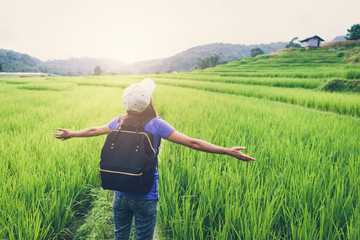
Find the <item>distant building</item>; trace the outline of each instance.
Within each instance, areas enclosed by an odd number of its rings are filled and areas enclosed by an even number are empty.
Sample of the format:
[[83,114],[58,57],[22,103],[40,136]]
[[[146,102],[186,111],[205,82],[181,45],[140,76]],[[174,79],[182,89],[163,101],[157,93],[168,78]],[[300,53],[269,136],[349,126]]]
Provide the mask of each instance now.
[[300,41],[300,42],[302,45],[302,47],[309,48],[316,48],[321,46],[321,41],[325,41],[323,39],[316,35],[315,36],[308,38],[305,39]]

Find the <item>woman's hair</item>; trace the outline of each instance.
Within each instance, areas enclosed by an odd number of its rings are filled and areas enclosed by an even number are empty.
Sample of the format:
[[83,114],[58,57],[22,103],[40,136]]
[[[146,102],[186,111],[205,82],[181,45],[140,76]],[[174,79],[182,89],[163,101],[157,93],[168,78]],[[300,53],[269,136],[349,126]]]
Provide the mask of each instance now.
[[[150,120],[154,118],[158,115],[154,107],[151,98],[149,106],[142,112],[140,113],[132,111],[127,111],[127,114],[124,116],[119,118],[118,121],[119,122],[118,127],[122,125],[126,120],[132,120],[138,122],[143,126]],[[136,124],[128,123],[131,125],[135,125]]]

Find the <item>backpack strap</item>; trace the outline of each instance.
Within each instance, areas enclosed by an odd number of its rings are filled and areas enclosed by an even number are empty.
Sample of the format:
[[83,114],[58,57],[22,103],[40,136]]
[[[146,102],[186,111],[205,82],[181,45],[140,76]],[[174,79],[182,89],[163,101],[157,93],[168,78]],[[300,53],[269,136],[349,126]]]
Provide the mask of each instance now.
[[[143,126],[150,121],[157,117],[156,115],[155,117],[151,119],[148,121],[143,125],[139,122],[135,120],[129,119],[130,120],[125,120],[123,124],[122,125],[122,129],[130,130],[138,132],[145,131],[144,127]],[[159,153],[159,149],[161,142],[161,136],[158,136],[157,139],[153,139],[153,143],[154,145],[156,140],[157,142],[157,147],[155,151],[157,153]],[[157,162],[157,157],[156,160]]]

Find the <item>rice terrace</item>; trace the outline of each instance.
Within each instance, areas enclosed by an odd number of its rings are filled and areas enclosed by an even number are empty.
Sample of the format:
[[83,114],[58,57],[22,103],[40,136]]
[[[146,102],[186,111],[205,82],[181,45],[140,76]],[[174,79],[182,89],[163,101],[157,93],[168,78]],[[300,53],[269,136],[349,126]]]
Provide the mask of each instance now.
[[102,125],[125,111],[121,101],[122,92],[128,86],[146,77],[153,79],[157,85],[154,95],[154,102],[160,116],[180,131],[195,138],[200,138],[222,146],[246,146],[244,153],[256,158],[256,162],[246,163],[224,156],[199,152],[164,141],[161,149],[159,169],[160,174],[159,189],[160,196],[157,228],[157,239],[360,239],[360,45],[356,42],[307,50],[291,48],[231,62],[212,68],[176,74],[89,76],[75,77],[62,77],[0,78],[1,125],[0,152],[0,239],[110,239],[113,235],[111,202],[113,193],[99,189],[98,170],[100,151],[106,136],[60,142],[51,137],[58,126],[75,130]]

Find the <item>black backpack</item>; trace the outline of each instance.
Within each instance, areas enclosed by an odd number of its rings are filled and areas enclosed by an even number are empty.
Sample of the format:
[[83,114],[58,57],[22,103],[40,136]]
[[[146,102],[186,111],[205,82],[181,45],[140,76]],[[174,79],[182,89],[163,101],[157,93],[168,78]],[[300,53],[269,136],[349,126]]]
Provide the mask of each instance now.
[[[120,130],[112,130],[107,137],[101,152],[100,171],[102,186],[103,189],[114,190],[128,193],[139,194],[147,194],[151,189],[154,183],[154,174],[157,158],[154,146],[154,139],[153,134],[147,131],[137,123],[133,121],[125,121]],[[158,138],[158,145],[161,143]]]

